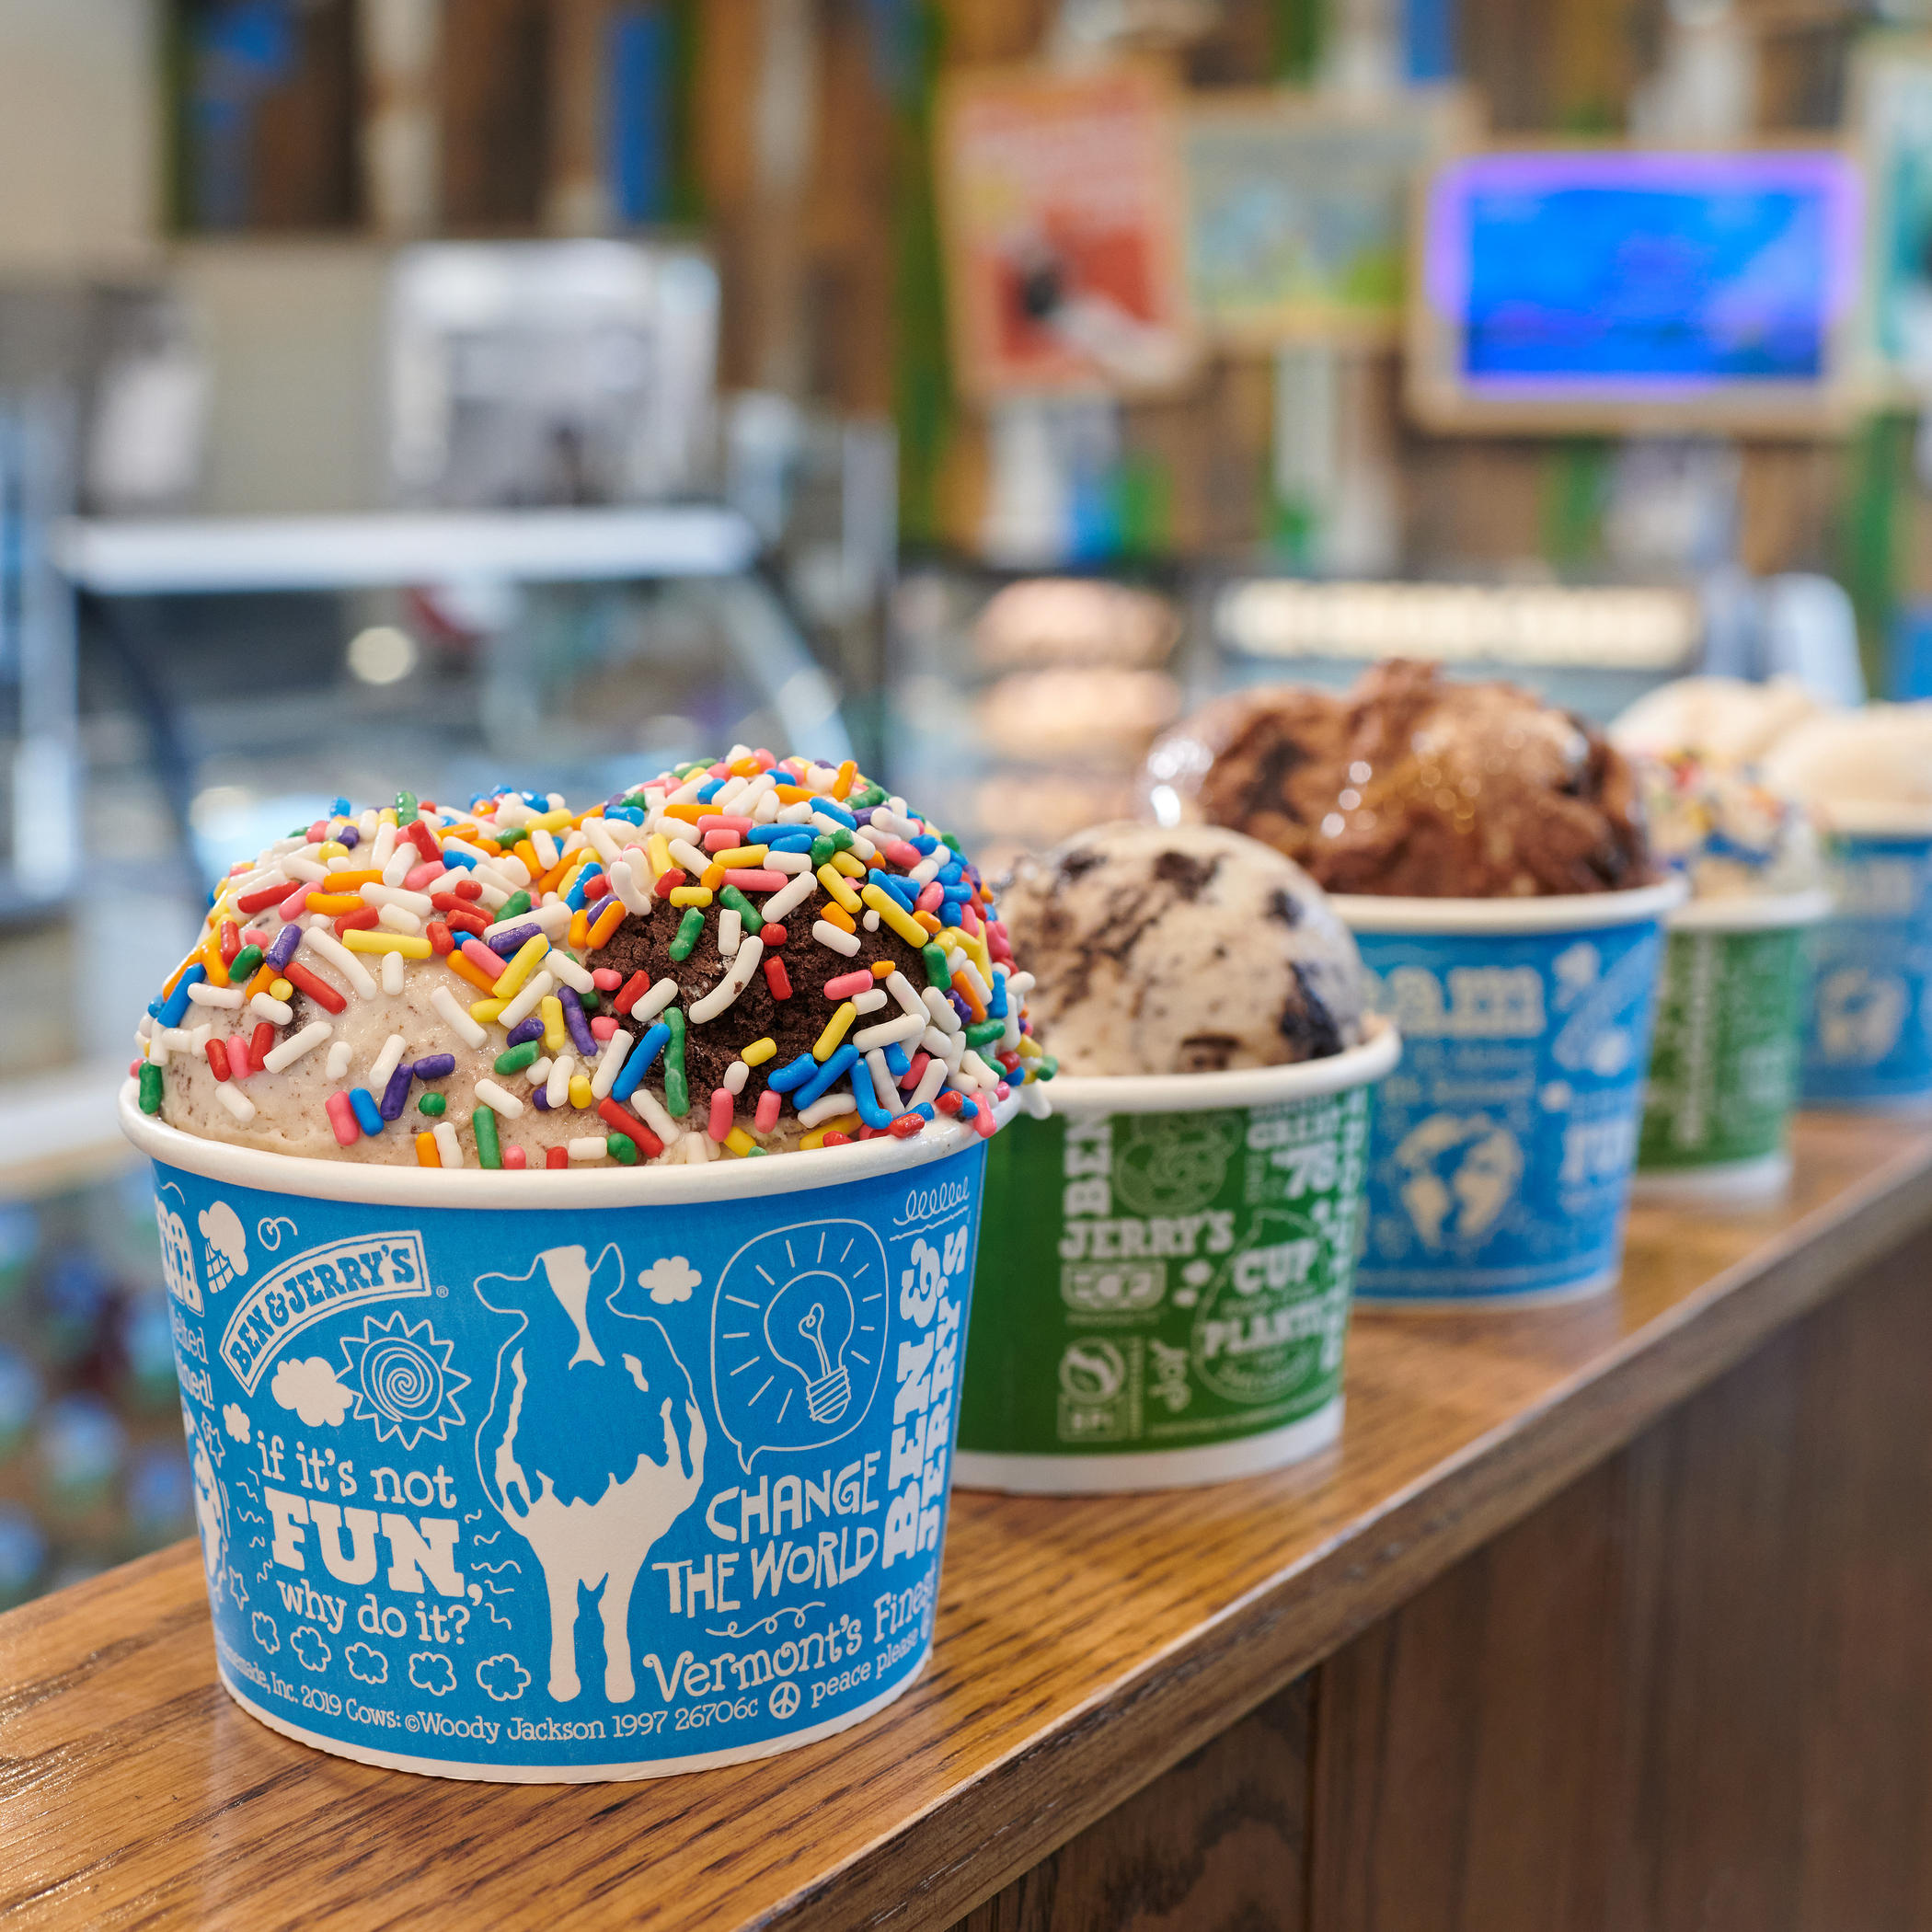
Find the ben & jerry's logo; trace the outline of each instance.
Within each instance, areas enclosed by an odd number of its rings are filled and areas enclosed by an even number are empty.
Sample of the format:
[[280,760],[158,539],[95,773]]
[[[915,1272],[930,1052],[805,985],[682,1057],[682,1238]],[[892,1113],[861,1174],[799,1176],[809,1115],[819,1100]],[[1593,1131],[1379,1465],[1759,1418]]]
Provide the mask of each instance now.
[[261,1281],[237,1307],[224,1331],[218,1352],[250,1394],[283,1342],[339,1309],[362,1302],[425,1296],[431,1293],[420,1238],[412,1233],[378,1236],[339,1242],[294,1256]]

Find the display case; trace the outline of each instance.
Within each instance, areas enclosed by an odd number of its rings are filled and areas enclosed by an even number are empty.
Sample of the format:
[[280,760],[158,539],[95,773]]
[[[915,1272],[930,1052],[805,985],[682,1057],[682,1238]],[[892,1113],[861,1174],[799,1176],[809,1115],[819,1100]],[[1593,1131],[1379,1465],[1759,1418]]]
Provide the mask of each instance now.
[[158,1237],[148,1174],[112,1130],[110,1077],[70,1075],[0,1089],[17,1150],[0,1170],[0,1606],[8,1606],[177,1540],[192,1530],[192,1508]]

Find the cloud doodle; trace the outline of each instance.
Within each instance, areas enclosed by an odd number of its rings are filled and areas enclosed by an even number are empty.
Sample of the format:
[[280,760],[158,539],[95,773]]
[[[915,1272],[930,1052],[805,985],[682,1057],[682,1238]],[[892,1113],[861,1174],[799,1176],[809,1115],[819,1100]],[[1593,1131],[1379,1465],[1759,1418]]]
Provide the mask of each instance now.
[[412,1686],[438,1696],[444,1696],[454,1689],[456,1681],[454,1668],[449,1658],[441,1652],[427,1651],[410,1654],[408,1676]]
[[223,1412],[224,1424],[228,1435],[236,1442],[247,1445],[251,1440],[252,1427],[249,1416],[238,1404],[231,1402],[224,1406]]
[[332,1365],[323,1357],[311,1357],[299,1360],[285,1360],[277,1366],[270,1392],[280,1406],[294,1412],[307,1427],[339,1426],[347,1413],[354,1393],[339,1380]]
[[305,1669],[318,1673],[327,1669],[332,1655],[331,1647],[312,1626],[303,1625],[296,1627],[291,1635],[290,1647]]
[[257,1644],[265,1653],[275,1654],[280,1650],[281,1643],[278,1628],[270,1616],[262,1612],[255,1612],[252,1616],[253,1635]]
[[359,1642],[351,1645],[344,1654],[344,1660],[352,1676],[359,1681],[371,1685],[384,1685],[388,1679],[388,1661],[383,1653],[365,1644]]
[[701,1273],[682,1255],[659,1259],[638,1276],[638,1284],[648,1289],[653,1302],[661,1305],[689,1301],[693,1292],[702,1282]]
[[477,1685],[494,1700],[500,1702],[514,1701],[520,1697],[532,1680],[515,1657],[508,1653],[500,1653],[479,1662],[475,1673]]

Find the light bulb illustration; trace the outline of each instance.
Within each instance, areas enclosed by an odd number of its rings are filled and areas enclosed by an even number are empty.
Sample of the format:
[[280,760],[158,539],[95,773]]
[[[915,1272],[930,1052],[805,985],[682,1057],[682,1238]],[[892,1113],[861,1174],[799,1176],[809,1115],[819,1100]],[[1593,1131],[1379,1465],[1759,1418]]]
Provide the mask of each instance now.
[[720,1421],[748,1476],[759,1453],[822,1448],[850,1433],[869,1411],[880,1384],[887,1350],[890,1273],[885,1248],[877,1232],[863,1223],[836,1218],[765,1230],[746,1242],[719,1271],[711,1318],[713,1382]]
[[837,1420],[849,1406],[852,1392],[845,1355],[857,1318],[851,1292],[838,1277],[823,1270],[807,1270],[786,1282],[765,1309],[765,1333],[772,1353],[803,1379],[807,1409],[813,1421],[822,1424]]

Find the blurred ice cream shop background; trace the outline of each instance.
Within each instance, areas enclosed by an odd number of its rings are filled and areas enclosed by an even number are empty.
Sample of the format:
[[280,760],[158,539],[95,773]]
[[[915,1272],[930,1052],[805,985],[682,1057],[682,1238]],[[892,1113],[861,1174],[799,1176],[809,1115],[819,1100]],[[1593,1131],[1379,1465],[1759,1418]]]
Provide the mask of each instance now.
[[167,1323],[148,1212],[114,1141],[108,1106],[142,1002],[184,945],[213,875],[342,795],[383,799],[409,774],[462,798],[499,778],[601,797],[644,768],[738,740],[867,760],[996,858],[1131,811],[1146,747],[1197,699],[1282,677],[1337,686],[1394,652],[1514,676],[1601,719],[1685,672],[1792,673],[1826,701],[1932,694],[1932,42],[1913,0],[0,0],[0,950],[7,997],[0,1259],[0,1601],[15,1600],[183,1532],[190,1504],[167,1394]]

